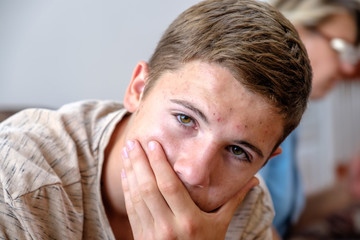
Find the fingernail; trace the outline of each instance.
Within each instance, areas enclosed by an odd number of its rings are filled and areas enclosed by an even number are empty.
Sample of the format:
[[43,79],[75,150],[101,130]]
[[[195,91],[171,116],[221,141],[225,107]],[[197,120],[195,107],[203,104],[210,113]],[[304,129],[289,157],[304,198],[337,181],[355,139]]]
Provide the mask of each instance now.
[[122,178],[126,178],[126,173],[124,169],[123,170],[122,168],[121,173]]
[[122,150],[122,155],[124,159],[127,159],[128,157],[128,155],[126,147],[123,147]]
[[126,142],[127,150],[131,151],[134,147],[135,143],[133,142],[135,141],[129,140]]
[[149,151],[150,149],[152,152],[155,148],[155,142],[154,141],[150,141],[148,144]]

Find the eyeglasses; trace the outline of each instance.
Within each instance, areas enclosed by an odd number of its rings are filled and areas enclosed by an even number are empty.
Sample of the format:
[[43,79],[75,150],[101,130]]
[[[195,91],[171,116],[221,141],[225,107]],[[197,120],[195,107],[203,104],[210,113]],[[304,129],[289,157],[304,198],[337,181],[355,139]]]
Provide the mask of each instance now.
[[340,38],[334,38],[330,40],[330,46],[339,54],[341,61],[346,62],[351,64],[356,65],[360,59],[360,54],[359,49],[354,46],[346,41]]
[[356,65],[360,60],[360,49],[345,40],[341,38],[332,38],[328,36],[322,32],[317,29],[315,31],[322,37],[328,41],[329,41],[331,48],[337,52],[339,56],[341,61],[344,62],[354,65]]

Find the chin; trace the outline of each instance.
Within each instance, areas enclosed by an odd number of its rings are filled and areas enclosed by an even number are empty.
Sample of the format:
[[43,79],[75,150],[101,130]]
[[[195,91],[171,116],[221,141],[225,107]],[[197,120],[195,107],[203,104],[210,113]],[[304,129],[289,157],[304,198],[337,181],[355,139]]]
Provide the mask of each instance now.
[[217,211],[220,207],[220,206],[215,208],[213,207],[202,207],[198,205],[197,205],[201,210],[208,213],[212,213]]
[[195,201],[194,201],[197,206],[203,211],[208,213],[215,212],[223,205],[217,204],[216,205],[212,203],[213,204],[202,204]]

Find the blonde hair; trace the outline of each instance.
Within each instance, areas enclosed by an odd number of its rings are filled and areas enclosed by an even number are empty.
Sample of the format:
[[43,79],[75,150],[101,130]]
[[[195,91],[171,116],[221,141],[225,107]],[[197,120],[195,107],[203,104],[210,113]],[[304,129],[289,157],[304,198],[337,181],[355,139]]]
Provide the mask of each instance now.
[[356,22],[357,26],[357,38],[356,43],[359,43],[360,37],[360,0],[268,0],[268,3],[276,8],[288,19],[295,25],[299,25],[307,27],[315,27],[319,25],[330,17],[336,14],[343,12],[348,13],[353,16]]

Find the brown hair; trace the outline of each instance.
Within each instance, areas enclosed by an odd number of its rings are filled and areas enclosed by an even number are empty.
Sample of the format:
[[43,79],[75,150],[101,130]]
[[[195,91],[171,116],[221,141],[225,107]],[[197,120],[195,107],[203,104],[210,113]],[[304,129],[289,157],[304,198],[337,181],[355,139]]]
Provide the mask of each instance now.
[[164,71],[174,71],[178,69],[184,64],[193,60],[199,60],[210,63],[216,63],[227,68],[240,83],[249,90],[267,99],[284,117],[284,133],[278,144],[298,125],[306,108],[311,86],[311,68],[306,51],[293,25],[286,19],[277,10],[266,3],[253,0],[205,0],[193,6],[178,16],[168,28],[162,37],[149,62],[149,78],[145,87],[144,97]]

